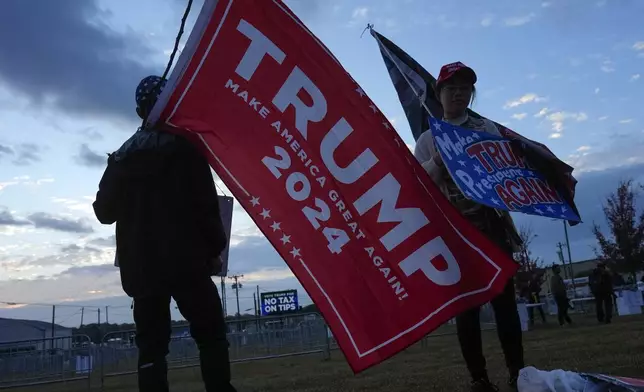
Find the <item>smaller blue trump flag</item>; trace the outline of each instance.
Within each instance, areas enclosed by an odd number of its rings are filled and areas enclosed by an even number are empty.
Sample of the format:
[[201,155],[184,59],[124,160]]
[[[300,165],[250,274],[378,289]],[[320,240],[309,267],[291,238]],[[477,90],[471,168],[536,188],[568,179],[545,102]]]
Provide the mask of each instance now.
[[502,137],[483,132],[464,129],[436,119],[431,118],[429,122],[434,141],[444,163],[461,192],[468,198],[479,203],[493,208],[572,221],[580,221],[579,217],[561,195],[559,191],[549,183],[544,176],[533,168],[519,149],[513,147],[512,142]]

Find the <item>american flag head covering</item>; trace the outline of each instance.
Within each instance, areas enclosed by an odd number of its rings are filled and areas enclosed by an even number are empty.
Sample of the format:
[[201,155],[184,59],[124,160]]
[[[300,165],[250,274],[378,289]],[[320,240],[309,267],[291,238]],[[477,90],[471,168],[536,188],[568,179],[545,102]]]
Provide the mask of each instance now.
[[137,87],[135,97],[137,107],[148,110],[151,109],[154,104],[160,95],[166,83],[166,80],[154,75],[150,75],[141,80],[141,81]]

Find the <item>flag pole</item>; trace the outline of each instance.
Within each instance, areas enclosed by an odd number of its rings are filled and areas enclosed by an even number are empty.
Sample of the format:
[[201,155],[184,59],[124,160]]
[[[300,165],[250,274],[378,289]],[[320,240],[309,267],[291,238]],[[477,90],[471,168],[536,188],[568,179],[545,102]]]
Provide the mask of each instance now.
[[374,34],[375,30],[373,29],[373,25],[368,24],[366,29],[368,29],[381,48],[392,62],[396,67],[405,80],[421,103],[430,117],[435,118],[435,117],[427,106],[424,100],[410,81],[406,74],[403,71],[398,64],[393,58],[389,50],[381,41],[378,36]]

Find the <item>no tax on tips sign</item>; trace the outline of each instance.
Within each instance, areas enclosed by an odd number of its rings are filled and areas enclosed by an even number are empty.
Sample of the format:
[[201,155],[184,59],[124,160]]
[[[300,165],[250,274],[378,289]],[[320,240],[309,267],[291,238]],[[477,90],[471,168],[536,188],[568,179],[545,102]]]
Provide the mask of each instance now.
[[261,313],[263,316],[283,314],[297,311],[299,309],[298,302],[297,290],[285,290],[285,291],[261,293]]

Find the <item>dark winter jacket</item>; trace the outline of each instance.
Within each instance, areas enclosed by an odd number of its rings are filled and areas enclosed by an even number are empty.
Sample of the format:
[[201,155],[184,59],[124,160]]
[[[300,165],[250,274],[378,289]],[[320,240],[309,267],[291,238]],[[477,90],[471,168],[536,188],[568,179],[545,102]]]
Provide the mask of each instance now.
[[96,200],[93,205],[98,220],[104,224],[116,223],[117,255],[123,288],[128,295],[133,297],[153,295],[168,286],[168,282],[191,278],[197,274],[210,274],[213,260],[217,258],[225,247],[227,242],[220,216],[217,194],[208,162],[188,140],[172,134],[158,131],[139,131],[108,159],[108,165],[100,182]]
[[589,284],[591,291],[594,296],[601,296],[612,295],[613,291],[613,279],[607,271],[595,268],[589,278]]
[[555,298],[562,298],[567,297],[567,289],[563,278],[559,275],[552,275],[550,282],[550,286],[551,292]]

